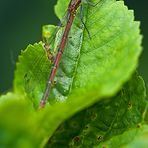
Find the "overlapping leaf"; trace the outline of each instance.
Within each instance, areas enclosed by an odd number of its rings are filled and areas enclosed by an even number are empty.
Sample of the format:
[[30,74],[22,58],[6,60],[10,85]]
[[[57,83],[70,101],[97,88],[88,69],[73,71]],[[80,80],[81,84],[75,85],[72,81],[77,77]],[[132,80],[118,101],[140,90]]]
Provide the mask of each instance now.
[[[111,98],[108,100],[104,100],[99,102],[87,109],[80,112],[70,119],[68,120],[60,126],[52,137],[49,141],[49,143],[46,147],[58,147],[59,144],[62,147],[70,147],[68,146],[75,147],[92,147],[96,145],[102,145],[102,141],[104,143],[113,137],[120,137],[120,133],[121,134],[129,130],[130,128],[137,129],[143,124],[145,112],[146,110],[146,103],[147,105],[145,98],[146,97],[144,84],[142,79],[136,74],[135,74],[130,81],[126,84],[124,86],[121,90],[115,97]],[[118,147],[113,142],[111,147]],[[119,141],[118,145],[122,144]],[[133,137],[136,135],[132,135]],[[126,139],[126,137],[122,140]]]
[[[138,129],[143,123],[146,106],[145,93],[145,89],[143,81],[136,73],[132,78],[122,89],[115,97],[99,102],[91,107],[77,114],[73,117],[60,126],[51,139],[48,147],[55,147],[59,145],[66,147],[70,144],[72,146],[77,146],[79,145],[84,147],[92,145],[97,145],[103,140],[107,140],[106,142],[115,136],[120,137],[124,132],[128,134],[128,131],[131,127],[134,130]],[[73,101],[66,101],[68,102],[53,105],[53,107],[48,107],[41,111],[36,112],[32,111],[35,110],[26,102],[22,99],[18,101],[13,99],[13,95],[8,95],[12,100],[5,105],[1,105],[0,114],[1,120],[0,124],[1,136],[0,142],[2,146],[9,145],[11,144],[12,147],[42,147],[52,135],[54,131],[62,121],[63,121],[79,110],[81,109],[79,105],[81,101],[81,97],[74,100],[74,98],[70,99]]]

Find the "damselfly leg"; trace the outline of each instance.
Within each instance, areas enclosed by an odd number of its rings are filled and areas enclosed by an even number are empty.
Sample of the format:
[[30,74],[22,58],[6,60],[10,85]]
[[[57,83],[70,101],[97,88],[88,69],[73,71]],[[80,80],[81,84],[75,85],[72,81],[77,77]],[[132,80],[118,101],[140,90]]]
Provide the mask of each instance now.
[[98,5],[100,1],[96,2],[98,3],[93,3],[88,0],[85,0],[87,3],[88,4],[93,7],[97,6]]
[[51,51],[50,47],[46,38],[43,38],[44,47],[46,52],[46,54],[49,60],[53,63],[54,61],[54,56],[52,52]]

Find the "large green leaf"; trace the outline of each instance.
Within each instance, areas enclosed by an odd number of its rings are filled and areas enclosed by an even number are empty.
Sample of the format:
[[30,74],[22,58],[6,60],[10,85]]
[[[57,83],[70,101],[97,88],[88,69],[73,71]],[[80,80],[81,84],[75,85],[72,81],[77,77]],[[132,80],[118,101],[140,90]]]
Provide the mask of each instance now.
[[[147,105],[145,98],[146,97],[144,84],[142,79],[136,73],[131,80],[126,84],[124,86],[118,94],[114,97],[107,100],[103,100],[90,107],[89,108],[78,113],[73,117],[68,120],[60,126],[52,137],[49,141],[49,143],[47,147],[58,147],[59,144],[62,147],[70,147],[68,146],[75,147],[92,147],[99,144],[103,141],[105,141],[113,137],[121,134],[126,131],[127,131],[131,128],[135,128],[136,129],[143,123],[146,109],[146,103]],[[112,146],[113,148],[117,145],[113,143]]]
[[[71,89],[84,88],[89,90],[90,86],[97,88],[100,95],[107,95],[115,92],[129,77],[137,64],[137,58],[141,50],[140,44],[141,40],[141,36],[139,34],[139,23],[133,21],[134,17],[133,16],[132,11],[128,11],[121,1],[116,2],[115,0],[103,0],[95,7],[89,6],[87,9],[84,5],[84,11],[86,22],[86,26],[90,33],[92,39],[90,40],[86,30],[83,31],[83,37],[78,39],[79,34],[78,34],[81,29],[78,24],[80,19],[79,14],[74,23],[70,34],[70,38],[66,49],[61,62],[61,69],[58,75],[62,76],[61,71],[68,75],[68,77],[73,78],[72,80]],[[64,0],[61,0],[56,7],[57,13],[58,14],[62,13],[61,6],[63,9]],[[77,59],[73,58],[76,53],[76,51],[80,51],[77,54]],[[99,1],[97,1],[91,1],[95,3]],[[56,89],[58,90],[58,86]]]
[[[143,81],[136,73],[129,82],[125,84],[121,91],[115,97],[101,101],[89,108],[80,112],[60,126],[53,136],[53,134],[56,128],[69,117],[73,115],[77,112],[81,110],[80,104],[82,98],[72,98],[67,101],[63,103],[58,103],[52,106],[48,107],[41,111],[34,111],[31,104],[26,100],[26,101],[22,98],[13,94],[8,94],[8,96],[2,96],[0,100],[7,98],[5,103],[1,104],[0,109],[0,118],[3,120],[0,120],[0,142],[1,146],[9,146],[17,148],[22,147],[27,147],[31,148],[38,147],[43,147],[47,143],[48,139],[52,136],[49,147],[55,147],[58,145],[66,147],[70,144],[71,146],[76,145],[85,146],[95,145],[99,144],[102,140],[107,140],[106,142],[115,136],[121,135],[126,132],[131,128],[136,128],[142,125],[144,117],[146,106],[145,93],[145,89]],[[85,101],[84,106],[88,103]]]
[[[133,12],[128,10],[126,6],[124,6],[123,1],[107,0],[102,0],[96,7],[88,6],[88,4],[82,2],[84,18],[86,26],[90,33],[91,37],[90,40],[86,30],[83,26],[79,16],[79,9],[72,26],[66,47],[55,79],[57,83],[53,86],[52,92],[49,98],[49,101],[51,104],[58,101],[62,101],[69,98],[69,94],[76,95],[87,96],[87,93],[92,93],[92,97],[99,99],[115,94],[121,87],[130,77],[137,65],[138,58],[141,51],[141,37],[139,34],[139,22],[135,22],[134,19]],[[36,62],[39,56],[43,55],[42,53],[44,49],[40,42],[40,44],[32,46],[29,46],[25,52],[23,52],[19,59],[15,76],[15,82],[14,84],[17,91],[19,86],[24,87],[27,94],[32,94],[31,98],[34,104],[38,104],[39,101],[42,96],[50,70],[50,63],[45,56],[41,60],[45,62]],[[65,8],[67,5],[67,1],[59,0],[58,4],[56,8],[58,14],[63,13],[60,7]],[[57,49],[63,27],[58,33],[53,47]],[[45,34],[48,34],[48,29],[51,31],[53,27],[48,26],[44,28],[44,34],[47,39],[47,37]],[[26,81],[24,86],[21,82]],[[23,79],[25,77],[27,81]],[[92,99],[92,103],[94,102]]]

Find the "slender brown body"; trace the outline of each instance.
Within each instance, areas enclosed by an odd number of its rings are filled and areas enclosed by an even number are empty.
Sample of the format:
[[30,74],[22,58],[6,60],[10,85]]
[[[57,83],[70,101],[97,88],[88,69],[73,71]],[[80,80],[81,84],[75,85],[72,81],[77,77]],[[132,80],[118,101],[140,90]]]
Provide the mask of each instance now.
[[68,7],[68,20],[63,34],[60,44],[57,55],[56,56],[54,61],[53,66],[50,73],[47,84],[45,91],[40,103],[40,108],[43,108],[45,106],[46,102],[48,99],[49,94],[54,80],[56,73],[58,67],[63,53],[64,51],[64,50],[68,36],[72,23],[74,19],[77,8],[80,6],[81,0],[71,0]]

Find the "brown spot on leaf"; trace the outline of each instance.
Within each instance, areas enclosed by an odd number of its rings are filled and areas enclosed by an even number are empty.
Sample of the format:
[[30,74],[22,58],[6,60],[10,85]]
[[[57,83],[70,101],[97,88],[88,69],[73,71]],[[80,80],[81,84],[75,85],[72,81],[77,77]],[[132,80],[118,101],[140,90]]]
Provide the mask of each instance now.
[[128,107],[129,111],[132,107],[132,104],[129,100]]
[[107,148],[107,146],[105,145],[103,145],[102,148]]
[[85,128],[88,129],[88,125],[86,125]]
[[141,124],[139,124],[141,123],[137,124],[137,128],[141,128]]
[[80,140],[80,136],[76,136],[73,138],[74,142],[79,142]]
[[100,141],[102,141],[103,137],[101,136],[97,136],[97,140]]
[[97,114],[94,112],[92,112],[91,116],[91,120],[95,120],[97,118]]

